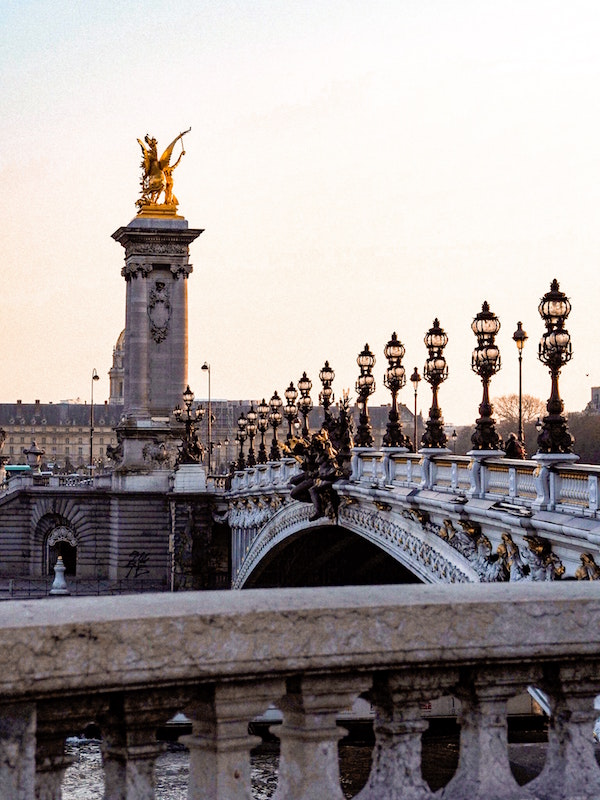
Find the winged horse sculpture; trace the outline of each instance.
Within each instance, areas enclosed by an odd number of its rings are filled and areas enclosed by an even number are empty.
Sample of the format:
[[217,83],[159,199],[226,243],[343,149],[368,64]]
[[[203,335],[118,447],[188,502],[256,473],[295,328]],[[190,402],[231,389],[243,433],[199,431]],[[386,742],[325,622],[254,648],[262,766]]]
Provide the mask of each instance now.
[[[173,171],[178,165],[185,152],[183,148],[183,136],[191,130],[190,128],[179,134],[166,148],[159,159],[157,153],[157,140],[148,134],[144,137],[144,141],[137,139],[142,151],[143,158],[141,165],[143,172],[141,180],[141,196],[135,203],[141,211],[145,206],[157,204],[161,194],[164,193],[164,200],[162,205],[176,208],[179,202],[173,193]],[[182,140],[182,151],[176,162],[172,165],[170,162],[174,147],[179,140]]]

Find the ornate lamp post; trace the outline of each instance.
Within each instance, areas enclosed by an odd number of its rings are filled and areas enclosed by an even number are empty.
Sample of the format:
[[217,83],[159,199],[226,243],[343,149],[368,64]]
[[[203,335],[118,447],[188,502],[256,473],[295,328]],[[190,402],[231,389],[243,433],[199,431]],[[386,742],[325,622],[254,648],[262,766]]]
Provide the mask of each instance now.
[[572,454],[573,439],[567,428],[566,418],[563,416],[564,406],[559,394],[558,380],[561,368],[572,359],[572,350],[570,335],[564,326],[572,306],[565,294],[560,291],[558,281],[553,279],[550,290],[541,299],[538,310],[545,323],[546,331],[540,340],[538,354],[539,360],[549,368],[552,380],[550,397],[546,405],[548,413],[543,419],[542,429],[538,437],[538,453],[553,454]]
[[192,408],[194,397],[194,393],[188,385],[182,395],[185,411],[178,406],[174,409],[173,414],[175,418],[178,422],[184,422],[185,428],[184,436],[177,460],[177,464],[198,464],[202,459],[202,447],[196,431],[196,424],[202,421],[204,414],[204,410],[201,406],[195,410]]
[[522,411],[522,353],[525,343],[528,338],[527,333],[523,330],[521,320],[517,324],[517,330],[514,332],[512,337],[516,344],[518,350],[519,370],[519,405],[518,428],[518,438],[522,445],[524,441],[523,436]]
[[375,382],[372,374],[372,370],[375,363],[375,357],[369,348],[368,344],[364,344],[366,345],[357,358],[357,363],[360,369],[360,373],[355,385],[356,390],[358,397],[357,403],[360,411],[355,446],[360,447],[372,447],[373,443],[372,428],[370,422],[367,406],[368,397],[375,391]]
[[94,422],[94,404],[93,397],[94,383],[99,380],[99,376],[95,367],[92,372],[91,381],[91,392],[90,415],[90,449],[89,472],[90,476],[93,476],[94,463],[93,458],[93,444]]
[[298,407],[296,404],[296,400],[298,396],[298,392],[291,381],[285,392],[286,404],[283,408],[283,413],[288,423],[288,429],[287,440],[292,439],[292,427],[297,418],[298,412]]
[[263,398],[257,407],[258,418],[257,423],[258,432],[260,433],[261,437],[258,453],[258,463],[261,464],[267,463],[268,459],[265,443],[265,434],[269,426],[268,416],[269,412],[269,406]]
[[424,448],[431,448],[442,449],[446,447],[447,438],[444,432],[442,414],[438,402],[438,390],[440,385],[448,376],[448,369],[445,357],[443,355],[443,351],[448,341],[448,336],[440,326],[439,320],[436,318],[424,339],[429,355],[424,367],[424,378],[432,386],[432,404],[421,443]]
[[492,417],[493,408],[490,402],[489,393],[489,385],[491,378],[501,367],[501,360],[499,350],[495,342],[495,338],[501,326],[498,317],[490,310],[487,301],[482,304],[482,311],[477,314],[472,323],[471,327],[477,339],[477,345],[472,354],[472,370],[480,376],[483,386],[483,397],[479,409],[480,416],[477,420],[476,427],[471,439],[474,450],[485,451],[502,450],[502,440],[495,430],[495,423]]
[[329,364],[328,360],[326,360],[324,365],[318,374],[323,387],[319,394],[319,401],[324,410],[324,418],[325,426],[330,421],[331,417],[329,411],[329,409],[334,399],[332,384],[335,377],[334,371]]
[[247,465],[251,467],[256,465],[256,460],[253,446],[253,442],[257,432],[257,423],[258,415],[251,402],[251,406],[246,416],[246,432],[249,442],[247,460]]
[[416,451],[417,445],[417,405],[418,385],[421,380],[421,377],[416,366],[415,367],[412,374],[410,380],[413,385],[414,393],[414,411],[413,440],[414,444],[413,451]]
[[238,422],[237,421],[238,427],[237,440],[240,446],[237,464],[237,469],[242,470],[245,468],[246,464],[243,449],[244,442],[247,437],[246,428],[247,430],[247,419],[243,412],[239,415]]
[[298,389],[300,392],[300,397],[298,400],[298,408],[303,417],[303,421],[302,434],[303,438],[307,439],[309,435],[308,417],[313,407],[313,404],[309,394],[312,387],[312,382],[307,376],[305,370],[302,376],[298,383]]
[[269,422],[273,430],[273,437],[269,455],[270,460],[275,461],[281,459],[281,454],[277,437],[277,429],[282,421],[282,415],[281,411],[283,403],[276,390],[269,402],[270,411],[268,417]]
[[406,383],[405,369],[401,362],[405,352],[403,344],[399,341],[394,331],[391,338],[384,348],[384,354],[389,363],[384,376],[384,385],[390,390],[392,397],[392,405],[389,415],[386,432],[383,438],[383,444],[388,447],[405,447],[410,446],[410,441],[402,434],[400,417],[398,413],[397,396],[399,391]]

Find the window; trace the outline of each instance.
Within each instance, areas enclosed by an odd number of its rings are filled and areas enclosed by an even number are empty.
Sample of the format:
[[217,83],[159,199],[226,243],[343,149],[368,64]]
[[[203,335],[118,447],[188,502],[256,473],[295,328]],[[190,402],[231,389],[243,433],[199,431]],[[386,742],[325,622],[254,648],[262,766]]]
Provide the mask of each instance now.
[[70,450],[69,446],[66,446],[65,449],[65,454],[69,456]]

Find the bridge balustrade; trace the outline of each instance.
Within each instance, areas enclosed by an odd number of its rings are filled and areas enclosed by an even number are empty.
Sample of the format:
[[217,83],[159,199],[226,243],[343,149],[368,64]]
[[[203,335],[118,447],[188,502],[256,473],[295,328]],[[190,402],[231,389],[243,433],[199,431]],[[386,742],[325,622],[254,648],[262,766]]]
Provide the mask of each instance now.
[[351,481],[374,488],[392,487],[406,487],[431,490],[437,492],[508,501],[536,510],[552,510],[585,516],[598,516],[598,482],[600,467],[591,465],[575,466],[568,464],[550,466],[536,462],[495,458],[476,460],[467,457],[446,455],[412,454],[385,449],[381,451],[368,448],[354,448]]
[[[180,710],[192,720],[193,731],[185,740],[190,753],[189,800],[247,800],[251,797],[249,753],[256,740],[248,734],[249,722],[274,702],[283,712],[283,724],[274,730],[282,743],[275,800],[304,800],[315,797],[341,800],[337,745],[343,733],[335,719],[365,692],[375,709],[375,745],[370,775],[358,800],[435,797],[421,774],[422,704],[448,694],[460,699],[460,753],[457,771],[437,796],[444,800],[548,800],[600,797],[600,770],[595,759],[592,731],[595,718],[594,699],[600,692],[600,649],[594,635],[600,624],[600,590],[595,583],[407,586],[351,587],[166,594],[110,598],[61,599],[4,603],[0,609],[0,796],[9,800],[59,800],[67,760],[63,741],[94,720],[101,728],[106,799],[151,800],[155,797],[154,764],[163,749],[155,730]],[[508,759],[506,702],[530,685],[545,691],[552,709],[544,767],[538,776],[521,788],[513,776]]]

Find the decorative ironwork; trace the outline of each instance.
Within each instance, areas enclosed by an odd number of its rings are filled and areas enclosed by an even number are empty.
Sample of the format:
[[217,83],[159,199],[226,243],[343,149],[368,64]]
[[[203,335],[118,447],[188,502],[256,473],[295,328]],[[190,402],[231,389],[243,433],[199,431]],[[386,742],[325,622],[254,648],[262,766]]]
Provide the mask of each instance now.
[[355,446],[360,447],[372,447],[374,442],[372,434],[372,428],[368,412],[367,404],[369,396],[375,391],[375,381],[372,372],[376,360],[374,354],[370,351],[368,343],[357,357],[357,363],[360,369],[360,373],[355,385],[358,397],[357,402],[359,409],[359,424],[357,431]]
[[236,440],[239,445],[239,452],[237,464],[237,469],[242,470],[245,468],[246,464],[243,448],[247,435],[246,431],[247,427],[247,419],[243,412],[241,412],[237,422],[238,428],[238,432],[236,436]]
[[495,342],[495,338],[501,326],[499,319],[490,309],[486,300],[482,306],[482,310],[476,316],[472,323],[471,327],[477,339],[477,345],[472,354],[472,370],[481,378],[483,386],[483,396],[479,409],[479,417],[476,422],[476,428],[471,438],[472,445],[474,450],[502,450],[502,440],[495,428],[495,422],[492,416],[493,410],[489,395],[489,385],[492,376],[498,372],[501,367],[501,360],[499,350]]
[[284,394],[286,399],[286,404],[283,408],[283,413],[288,423],[288,429],[287,440],[289,441],[293,437],[292,428],[298,418],[298,407],[296,403],[298,395],[298,391],[294,386],[293,382],[290,383]]
[[384,348],[384,354],[389,363],[384,376],[384,385],[390,390],[392,397],[392,405],[389,415],[389,419],[383,441],[384,446],[391,447],[405,447],[411,449],[412,445],[409,438],[402,433],[400,414],[398,412],[397,397],[398,393],[406,383],[405,367],[401,363],[405,353],[404,345],[397,339],[397,334],[393,332],[390,340]]
[[298,400],[298,408],[303,417],[303,421],[302,434],[303,438],[308,439],[310,431],[309,432],[308,418],[313,405],[310,395],[310,391],[312,388],[312,382],[307,376],[306,372],[304,371],[302,376],[298,383],[298,389],[300,392],[300,397]]
[[424,367],[424,378],[432,386],[432,405],[430,409],[425,432],[420,440],[423,448],[445,448],[447,443],[442,414],[438,402],[438,390],[440,385],[448,376],[448,369],[445,357],[443,355],[443,351],[448,341],[448,336],[440,326],[439,320],[436,318],[424,339],[429,355]]
[[194,394],[188,385],[182,395],[184,406],[184,411],[178,406],[174,409],[173,414],[178,423],[183,421],[185,428],[184,436],[177,455],[176,464],[197,464],[201,462],[203,458],[203,447],[197,432],[197,424],[203,419],[204,413],[204,409],[200,407],[193,409]]
[[247,465],[250,467],[257,465],[253,444],[257,431],[257,423],[258,415],[252,403],[246,417],[246,432],[249,442],[248,446]]
[[549,292],[542,297],[538,310],[545,323],[546,331],[540,340],[538,354],[539,360],[549,368],[552,380],[550,397],[546,405],[548,413],[542,420],[542,428],[537,440],[539,453],[554,453],[571,454],[574,440],[568,431],[566,418],[563,416],[564,404],[559,394],[558,380],[561,368],[572,359],[572,349],[570,335],[564,325],[572,306],[565,294],[560,291],[558,281],[554,278]]
[[268,459],[265,443],[265,433],[267,432],[269,425],[268,417],[269,411],[269,406],[263,398],[257,407],[257,412],[258,416],[257,423],[257,428],[261,438],[259,447],[257,460],[259,464],[263,464],[267,463]]
[[324,365],[320,371],[319,376],[323,387],[319,394],[319,401],[324,410],[324,418],[326,422],[330,419],[330,414],[329,409],[335,399],[332,388],[332,384],[335,377],[335,372],[330,366],[328,360],[326,360]]
[[269,423],[273,429],[273,437],[269,455],[270,460],[275,461],[279,460],[281,457],[281,453],[277,436],[277,428],[281,425],[282,419],[282,415],[281,410],[283,406],[283,402],[276,391],[275,391],[269,402],[270,411],[268,415],[268,419]]

